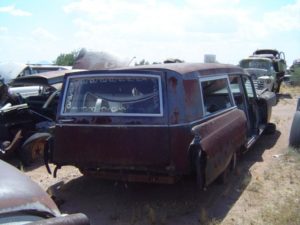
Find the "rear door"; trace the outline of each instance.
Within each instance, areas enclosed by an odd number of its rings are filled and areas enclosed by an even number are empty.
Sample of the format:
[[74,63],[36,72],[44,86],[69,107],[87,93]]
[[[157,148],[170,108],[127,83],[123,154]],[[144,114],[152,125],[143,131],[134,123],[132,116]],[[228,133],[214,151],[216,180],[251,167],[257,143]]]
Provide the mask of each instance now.
[[200,80],[202,93],[203,107],[203,112],[206,122],[201,123],[198,128],[200,132],[201,144],[202,149],[205,151],[207,157],[205,174],[207,184],[214,180],[228,165],[235,151],[237,151],[245,142],[245,135],[246,131],[245,126],[245,118],[244,113],[236,109],[233,98],[227,75],[221,76],[220,75],[215,77],[204,78]]
[[166,103],[164,74],[157,72],[147,72],[135,71],[131,72],[125,71],[111,72],[83,72],[76,75],[71,75],[66,78],[57,120],[58,122],[55,131],[55,143],[53,153],[53,161],[59,165],[70,164],[85,168],[107,167],[110,168],[129,168],[138,167],[144,169],[150,167],[154,170],[158,168],[163,168],[169,163],[170,159],[167,112]]

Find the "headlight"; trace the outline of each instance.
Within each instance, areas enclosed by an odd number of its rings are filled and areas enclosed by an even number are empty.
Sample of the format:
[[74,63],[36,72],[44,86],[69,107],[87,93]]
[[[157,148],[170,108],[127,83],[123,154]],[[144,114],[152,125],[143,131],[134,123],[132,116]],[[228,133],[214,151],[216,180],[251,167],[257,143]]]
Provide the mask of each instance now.
[[268,78],[266,81],[267,84],[270,84],[271,82],[270,78],[269,80]]

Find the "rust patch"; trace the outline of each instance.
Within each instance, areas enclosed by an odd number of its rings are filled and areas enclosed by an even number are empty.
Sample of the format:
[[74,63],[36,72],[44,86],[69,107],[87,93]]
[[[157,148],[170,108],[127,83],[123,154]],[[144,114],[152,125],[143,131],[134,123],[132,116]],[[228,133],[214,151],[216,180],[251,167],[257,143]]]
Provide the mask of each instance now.
[[172,114],[171,119],[171,123],[174,124],[178,123],[179,121],[179,110],[176,108],[175,108],[173,113]]
[[197,92],[201,92],[199,90],[199,85],[198,80],[187,80],[183,82],[183,84],[185,91],[185,102],[189,105],[193,104],[194,100],[195,100],[195,96],[198,96]]
[[168,80],[168,82],[172,89],[176,90],[177,84],[177,79],[174,77],[170,77]]

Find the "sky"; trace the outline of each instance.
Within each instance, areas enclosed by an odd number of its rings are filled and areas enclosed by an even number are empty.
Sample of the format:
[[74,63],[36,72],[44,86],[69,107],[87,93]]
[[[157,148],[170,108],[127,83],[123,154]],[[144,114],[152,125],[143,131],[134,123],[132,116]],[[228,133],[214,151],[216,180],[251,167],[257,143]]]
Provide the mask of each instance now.
[[241,59],[250,55],[258,48],[270,48],[285,52],[287,62],[290,66],[294,59],[300,58],[300,0],[168,0],[14,0],[0,0],[0,62],[13,61],[27,63],[35,63],[43,61],[53,62],[60,53],[67,53],[84,48],[96,51],[105,51],[121,58],[132,59],[139,61],[144,59],[150,62],[161,62],[168,58],[178,58],[188,62],[203,62],[205,54],[215,54],[217,61],[224,63],[237,64]]

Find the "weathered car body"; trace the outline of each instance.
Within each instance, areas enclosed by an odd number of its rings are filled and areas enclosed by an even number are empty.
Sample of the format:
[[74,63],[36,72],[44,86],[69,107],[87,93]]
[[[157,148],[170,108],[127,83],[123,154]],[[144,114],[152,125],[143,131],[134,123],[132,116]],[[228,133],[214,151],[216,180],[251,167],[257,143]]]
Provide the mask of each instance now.
[[89,225],[89,220],[84,214],[62,215],[53,200],[35,183],[28,177],[18,170],[10,165],[0,160],[0,168],[1,172],[0,177],[0,224],[12,224],[16,225],[27,224],[60,224]]
[[[62,70],[53,72],[43,73],[38,75],[26,76],[15,79],[11,82],[9,91],[24,97],[24,104],[10,106],[0,110],[0,144],[5,142],[6,146],[1,148],[0,158],[6,159],[16,155],[20,156],[24,164],[28,165],[43,154],[45,139],[44,133],[49,131],[49,127],[53,126],[56,115],[57,108],[60,90],[62,85],[63,78],[68,70]],[[35,133],[37,132],[43,132],[42,136]]]
[[58,110],[57,121],[55,128],[54,147],[50,150],[48,158],[59,168],[64,165],[73,165],[79,168],[83,174],[94,174],[102,178],[117,179],[129,181],[156,182],[173,183],[178,177],[197,173],[197,179],[201,185],[208,185],[225,171],[232,161],[235,165],[236,153],[242,148],[249,148],[262,133],[267,126],[270,116],[271,103],[275,95],[258,98],[251,79],[241,68],[229,65],[217,64],[183,63],[174,63],[112,70],[90,71],[68,74],[65,78]]

